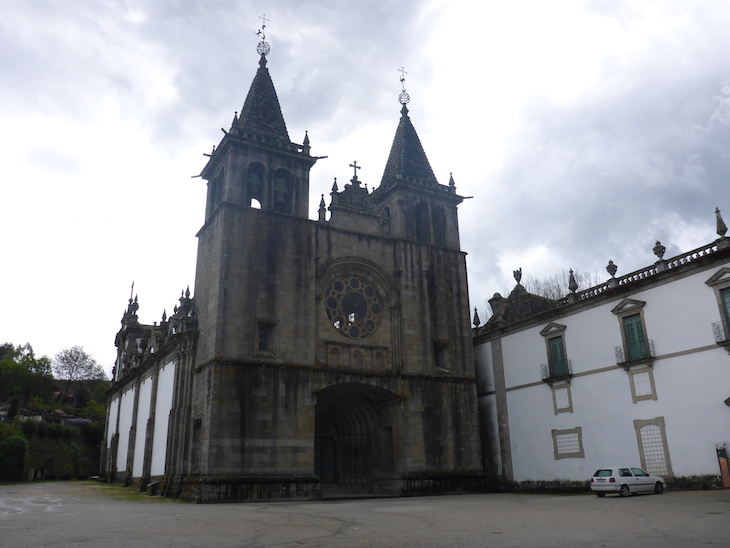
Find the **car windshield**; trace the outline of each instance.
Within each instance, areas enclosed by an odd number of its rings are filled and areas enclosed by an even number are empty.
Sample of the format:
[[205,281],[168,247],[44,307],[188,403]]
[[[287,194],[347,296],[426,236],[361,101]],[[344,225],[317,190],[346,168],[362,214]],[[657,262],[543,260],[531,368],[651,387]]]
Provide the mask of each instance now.
[[600,469],[595,472],[594,476],[597,477],[608,477],[612,475],[612,470],[610,469]]

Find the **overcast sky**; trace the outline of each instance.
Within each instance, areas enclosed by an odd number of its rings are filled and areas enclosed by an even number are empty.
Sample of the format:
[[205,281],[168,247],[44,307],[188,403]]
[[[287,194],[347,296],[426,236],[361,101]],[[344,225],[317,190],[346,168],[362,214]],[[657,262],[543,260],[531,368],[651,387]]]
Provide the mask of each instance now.
[[618,276],[655,262],[652,247],[657,239],[667,247],[666,258],[716,239],[713,209],[718,206],[730,219],[730,4],[726,0],[648,1],[593,0],[377,1],[96,0],[3,0],[0,6],[0,150],[2,166],[0,233],[3,243],[0,342],[31,343],[38,354],[52,355],[75,344],[85,347],[108,372],[115,358],[114,338],[134,280],[141,322],[158,322],[165,308],[169,315],[183,289],[194,286],[196,234],[204,218],[205,182],[195,177],[243,102],[257,68],[256,33],[262,13],[268,18],[269,65],[292,141],[300,142],[308,130],[314,156],[329,156],[311,169],[310,217],[315,219],[321,193],[328,197],[333,178],[349,180],[353,159],[363,166],[358,177],[372,189],[379,184],[399,117],[399,67],[405,66],[410,115],[439,182],[446,185],[452,172],[460,195],[473,197],[460,206],[461,247],[468,253],[470,297],[485,321],[485,299],[513,287],[512,270],[522,267],[524,277],[547,277],[564,268],[604,272],[609,258],[619,266]]

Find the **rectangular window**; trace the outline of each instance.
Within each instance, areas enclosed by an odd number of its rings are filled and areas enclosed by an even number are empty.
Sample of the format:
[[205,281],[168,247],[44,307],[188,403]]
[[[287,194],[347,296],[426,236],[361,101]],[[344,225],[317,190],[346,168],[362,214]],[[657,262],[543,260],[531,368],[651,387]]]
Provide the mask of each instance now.
[[563,430],[552,430],[553,441],[554,445],[554,459],[571,458],[585,458],[584,451],[582,444],[582,430],[580,426],[575,428]]
[[640,314],[637,313],[623,318],[623,324],[626,343],[626,352],[628,361],[643,359],[649,357],[648,347],[642,323]]
[[259,320],[256,323],[256,329],[255,354],[259,356],[272,356],[276,353],[275,336],[275,331],[276,323]]
[[448,356],[447,358],[448,343],[440,341],[434,341],[433,343],[434,361],[435,369],[448,370]]

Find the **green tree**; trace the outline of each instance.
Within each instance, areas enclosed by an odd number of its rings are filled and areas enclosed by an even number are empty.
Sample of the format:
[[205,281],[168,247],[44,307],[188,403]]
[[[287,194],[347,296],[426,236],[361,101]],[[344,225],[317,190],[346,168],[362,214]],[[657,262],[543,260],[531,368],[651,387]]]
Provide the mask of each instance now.
[[27,466],[29,452],[27,440],[20,436],[12,436],[0,442],[0,479],[12,481],[23,481],[25,470]]
[[0,346],[0,401],[16,401],[20,404],[27,405],[35,399],[40,397],[42,401],[49,401],[52,396],[54,385],[54,381],[51,368],[51,360],[45,356],[36,359],[32,346],[28,343],[15,347],[10,343],[6,343]]
[[53,369],[57,378],[66,382],[61,401],[65,401],[69,390],[72,386],[84,381],[106,381],[107,379],[102,367],[80,346],[74,346],[70,348],[61,351],[54,357],[53,364]]

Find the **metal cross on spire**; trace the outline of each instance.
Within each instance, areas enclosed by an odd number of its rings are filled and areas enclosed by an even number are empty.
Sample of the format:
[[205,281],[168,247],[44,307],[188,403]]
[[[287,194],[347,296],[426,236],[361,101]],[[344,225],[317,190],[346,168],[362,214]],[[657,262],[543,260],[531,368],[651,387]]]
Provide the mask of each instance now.
[[264,15],[258,17],[263,21],[261,29],[257,30],[256,33],[261,39],[261,40],[257,46],[257,52],[263,56],[267,55],[270,51],[270,46],[266,41],[265,32],[266,26],[266,22],[270,20]]
[[405,75],[408,73],[404,69],[404,67],[400,67],[402,68],[398,69],[401,74],[400,78],[401,86],[402,90],[399,96],[399,100],[400,104],[405,105],[409,103],[410,97],[408,93],[406,93],[405,82]]

